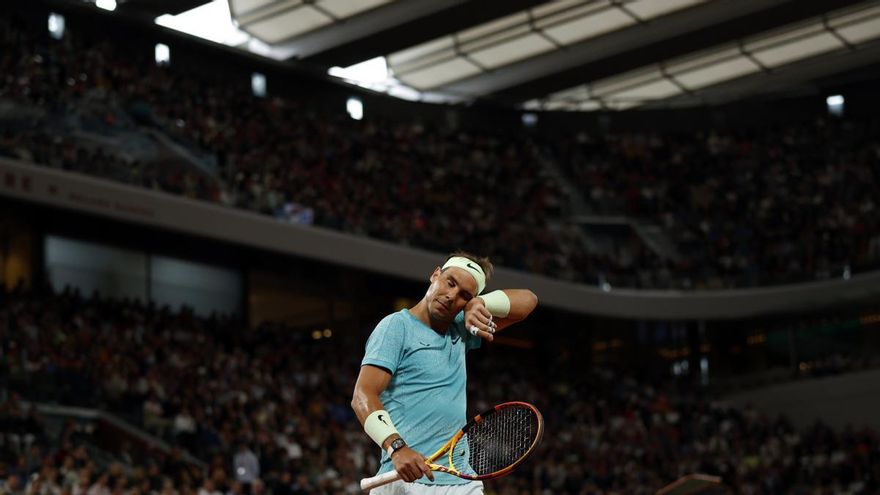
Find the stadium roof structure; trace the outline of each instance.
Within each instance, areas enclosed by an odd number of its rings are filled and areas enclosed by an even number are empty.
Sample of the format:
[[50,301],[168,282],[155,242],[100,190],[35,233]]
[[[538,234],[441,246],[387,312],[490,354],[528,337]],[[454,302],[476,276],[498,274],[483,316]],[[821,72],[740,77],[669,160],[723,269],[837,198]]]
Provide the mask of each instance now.
[[207,8],[221,9],[236,35],[217,41],[331,74],[361,86],[411,100],[457,102],[485,100],[526,109],[586,111],[604,109],[650,108],[721,103],[769,93],[815,91],[816,82],[880,65],[880,0],[502,0],[119,0],[119,8],[156,16],[158,23],[184,31],[185,8],[203,9],[197,17],[204,27]]

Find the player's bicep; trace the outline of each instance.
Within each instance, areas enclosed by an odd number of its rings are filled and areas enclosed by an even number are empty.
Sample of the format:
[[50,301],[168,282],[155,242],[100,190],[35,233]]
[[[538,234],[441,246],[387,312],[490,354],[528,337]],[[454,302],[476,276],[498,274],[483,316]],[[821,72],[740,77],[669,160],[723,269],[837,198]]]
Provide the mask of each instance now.
[[367,416],[372,412],[383,407],[379,398],[380,393],[385,390],[390,382],[392,376],[390,372],[383,368],[372,365],[362,365],[356,382],[352,400],[352,407],[362,425]]
[[377,396],[383,392],[390,382],[392,376],[389,370],[375,365],[362,365],[355,387],[356,393],[359,389],[363,393]]

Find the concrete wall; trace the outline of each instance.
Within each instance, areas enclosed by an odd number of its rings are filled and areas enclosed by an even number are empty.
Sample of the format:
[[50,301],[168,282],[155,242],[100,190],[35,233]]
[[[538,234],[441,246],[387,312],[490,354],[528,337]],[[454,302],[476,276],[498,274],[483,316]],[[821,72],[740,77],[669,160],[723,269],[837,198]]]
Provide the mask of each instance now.
[[880,428],[880,369],[851,373],[830,377],[811,379],[777,385],[735,394],[725,399],[732,404],[740,406],[750,403],[760,411],[774,416],[781,413],[788,415],[797,426],[808,426],[818,419],[839,429],[849,423],[856,427],[865,426]]
[[[129,186],[77,173],[66,172],[0,158],[0,194],[18,199],[219,240],[424,282],[432,268],[442,263],[446,253],[431,252],[323,228],[287,224],[268,216],[165,193]],[[496,270],[489,289],[525,287],[535,291],[543,305],[585,314],[633,319],[693,320],[702,319],[732,319],[826,308],[880,298],[880,271],[854,275],[850,278],[749,289],[691,291],[614,289],[606,292],[598,288],[502,268]]]

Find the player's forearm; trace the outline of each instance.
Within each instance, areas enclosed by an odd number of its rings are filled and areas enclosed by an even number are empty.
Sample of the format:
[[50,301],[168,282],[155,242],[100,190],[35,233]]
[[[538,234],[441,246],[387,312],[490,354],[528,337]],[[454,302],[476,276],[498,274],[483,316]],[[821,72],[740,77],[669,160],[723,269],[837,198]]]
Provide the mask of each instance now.
[[531,290],[525,289],[505,289],[504,291],[510,299],[511,303],[511,310],[507,318],[518,321],[526,318],[536,307],[538,303],[538,298]]
[[360,390],[355,390],[351,404],[352,408],[361,424],[362,426],[367,418],[373,411],[384,409],[384,406],[377,394],[373,394]]
[[525,289],[503,289],[503,291],[508,297],[510,301],[510,308],[509,312],[503,319],[511,323],[525,319],[536,307],[538,302],[538,298],[531,290]]
[[[364,426],[367,419],[373,412],[377,411],[384,410],[384,406],[379,398],[377,394],[371,394],[356,390],[351,405],[362,426]],[[383,449],[387,449],[392,441],[401,436],[396,433],[394,433],[384,439],[382,446]]]

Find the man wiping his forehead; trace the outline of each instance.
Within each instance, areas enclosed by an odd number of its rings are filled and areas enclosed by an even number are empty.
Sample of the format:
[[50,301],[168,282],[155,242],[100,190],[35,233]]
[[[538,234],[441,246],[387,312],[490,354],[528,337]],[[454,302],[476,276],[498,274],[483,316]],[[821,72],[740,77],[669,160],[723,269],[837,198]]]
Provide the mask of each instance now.
[[[480,265],[467,257],[454,255],[449,257],[445,264],[441,268],[441,272],[445,272],[449,268],[454,267],[462,270],[472,277],[476,283],[476,292],[473,296],[479,296],[485,290],[487,279],[487,275]],[[510,300],[503,291],[497,290],[480,297],[489,313],[486,324],[486,331],[491,334],[495,333],[497,326],[492,319],[496,316],[501,317],[505,317],[509,314],[510,308]],[[472,324],[467,327],[471,335],[478,336],[480,327],[475,324]]]
[[450,255],[442,266],[436,267],[430,276],[430,284],[424,296],[416,305],[385,317],[375,328],[368,340],[352,402],[352,406],[367,434],[383,451],[378,475],[396,470],[401,480],[372,490],[373,495],[427,494],[438,495],[478,495],[483,493],[482,482],[464,480],[445,473],[433,473],[427,466],[424,455],[433,453],[442,446],[448,436],[466,423],[466,351],[480,347],[483,340],[492,341],[496,332],[527,317],[537,305],[537,297],[528,289],[504,289],[482,294],[492,274],[492,264],[487,258],[459,252]]

